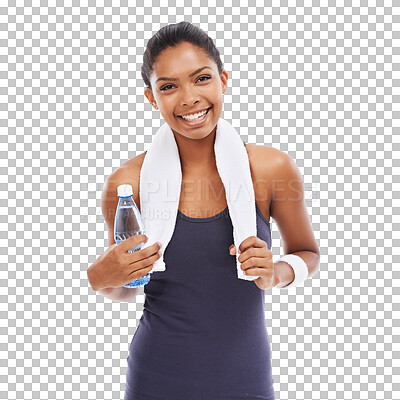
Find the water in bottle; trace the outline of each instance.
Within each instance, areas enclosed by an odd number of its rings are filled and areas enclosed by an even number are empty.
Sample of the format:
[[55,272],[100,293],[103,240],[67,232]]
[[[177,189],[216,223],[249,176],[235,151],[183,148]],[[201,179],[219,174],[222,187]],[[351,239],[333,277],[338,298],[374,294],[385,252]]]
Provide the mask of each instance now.
[[[133,235],[146,234],[144,226],[138,209],[133,199],[133,190],[131,185],[128,184],[118,185],[118,192],[119,202],[116,211],[114,229],[114,237],[117,245]],[[133,288],[146,285],[150,279],[150,273],[147,274],[124,285],[124,287]],[[144,243],[139,243],[127,251],[130,253],[140,250]]]

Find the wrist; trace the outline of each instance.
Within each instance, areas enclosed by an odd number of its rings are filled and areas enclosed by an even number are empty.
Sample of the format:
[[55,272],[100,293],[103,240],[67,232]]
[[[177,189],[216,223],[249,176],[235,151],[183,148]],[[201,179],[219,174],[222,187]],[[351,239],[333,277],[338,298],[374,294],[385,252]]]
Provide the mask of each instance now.
[[290,284],[294,280],[295,276],[293,268],[287,263],[283,261],[279,261],[274,263],[274,287],[282,288]]

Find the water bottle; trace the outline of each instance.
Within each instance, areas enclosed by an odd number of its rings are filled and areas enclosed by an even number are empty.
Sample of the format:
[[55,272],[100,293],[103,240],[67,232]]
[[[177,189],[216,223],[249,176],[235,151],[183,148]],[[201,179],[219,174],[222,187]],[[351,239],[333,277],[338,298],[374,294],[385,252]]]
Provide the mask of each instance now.
[[[118,185],[118,193],[119,201],[116,212],[114,227],[114,236],[116,244],[119,244],[131,236],[136,235],[145,234],[145,229],[138,209],[133,199],[133,190],[131,185],[128,184]],[[150,279],[150,273],[147,273],[146,275],[127,284],[123,287],[133,288],[146,285]],[[130,253],[138,251],[142,248],[144,243],[139,243],[127,251]]]

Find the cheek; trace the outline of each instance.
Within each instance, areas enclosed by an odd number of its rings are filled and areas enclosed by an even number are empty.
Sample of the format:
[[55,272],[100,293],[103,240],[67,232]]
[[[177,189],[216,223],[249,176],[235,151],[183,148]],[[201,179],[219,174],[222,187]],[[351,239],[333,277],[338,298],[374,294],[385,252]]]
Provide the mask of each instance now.
[[222,89],[219,88],[215,93],[213,97],[214,98],[214,102],[219,105],[222,106],[223,100],[223,96]]

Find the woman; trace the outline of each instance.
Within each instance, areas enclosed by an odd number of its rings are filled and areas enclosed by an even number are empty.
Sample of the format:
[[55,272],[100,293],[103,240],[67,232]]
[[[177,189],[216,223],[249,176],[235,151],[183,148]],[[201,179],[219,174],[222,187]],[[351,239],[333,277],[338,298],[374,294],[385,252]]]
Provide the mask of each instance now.
[[[257,206],[257,237],[248,237],[237,250],[233,244],[232,227],[223,184],[217,170],[213,146],[217,122],[221,115],[224,94],[228,86],[228,74],[223,68],[218,51],[209,37],[200,29],[185,21],[161,29],[148,43],[144,56],[142,76],[146,85],[145,96],[172,129],[178,147],[182,170],[182,186],[175,231],[163,257],[168,266],[165,272],[152,274],[150,282],[144,287],[146,296],[143,314],[130,346],[126,382],[125,400],[138,399],[275,399],[272,376],[270,344],[265,326],[264,303],[265,289],[272,287],[283,288],[294,280],[293,268],[283,260],[273,264],[271,248],[270,216],[276,221],[284,244],[285,253],[297,254],[307,265],[310,278],[319,271],[319,251],[304,202],[304,193],[301,175],[295,164],[287,154],[270,147],[246,143]],[[93,288],[111,299],[129,302],[139,291],[120,286],[148,273],[158,256],[158,244],[128,256],[126,252],[139,237],[129,239],[117,247],[113,238],[113,226],[117,202],[116,189],[119,184],[129,183],[133,186],[134,199],[140,211],[139,183],[140,169],[146,154],[142,153],[130,160],[110,175],[103,190],[102,209],[108,226],[110,248],[88,269],[88,276]],[[249,275],[260,276],[255,281],[237,279],[235,254],[238,249],[242,268]],[[208,109],[205,119],[198,113]],[[186,121],[199,116],[199,122]],[[116,266],[110,278],[110,265]]]

